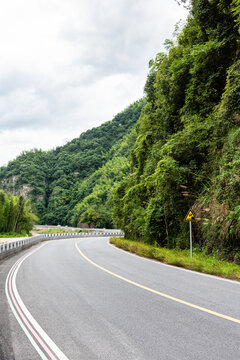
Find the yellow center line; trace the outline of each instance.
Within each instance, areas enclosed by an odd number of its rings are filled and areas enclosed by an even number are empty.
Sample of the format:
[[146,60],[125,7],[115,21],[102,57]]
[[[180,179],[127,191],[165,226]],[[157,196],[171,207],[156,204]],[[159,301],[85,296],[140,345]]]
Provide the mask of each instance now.
[[80,249],[77,243],[75,243],[75,246],[78,251],[83,258],[91,264],[96,267],[107,273],[128,283],[155,294],[173,301],[187,306],[201,311],[230,321],[236,323],[240,324],[240,320],[220,313],[211,310],[191,303],[174,297],[145,286],[126,278],[115,273],[97,264],[87,257]]

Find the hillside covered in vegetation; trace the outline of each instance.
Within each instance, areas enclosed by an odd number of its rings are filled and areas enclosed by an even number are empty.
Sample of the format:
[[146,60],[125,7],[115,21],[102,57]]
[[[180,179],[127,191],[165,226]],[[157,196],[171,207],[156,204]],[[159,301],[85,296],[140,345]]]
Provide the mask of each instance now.
[[94,224],[98,227],[117,227],[123,229],[129,239],[141,239],[151,244],[156,243],[169,248],[188,248],[188,226],[183,220],[190,207],[196,213],[197,221],[194,225],[194,246],[212,253],[217,253],[237,262],[240,258],[240,46],[240,0],[178,0],[189,7],[189,15],[185,25],[176,27],[174,40],[166,40],[166,53],[159,53],[149,64],[150,68],[145,87],[146,100],[139,101],[117,116],[114,120],[87,132],[71,142],[50,152],[34,151],[25,153],[0,170],[0,183],[2,188],[13,193],[25,193],[31,198],[34,209],[43,223],[79,225],[83,223]]
[[143,238],[151,243],[157,242],[163,246],[184,248],[188,246],[188,228],[183,219],[190,206],[194,210],[198,219],[194,226],[194,246],[205,247],[210,252],[223,252],[231,257],[239,258],[240,244],[240,94],[239,1],[215,0],[192,0],[190,14],[186,24],[173,41],[166,41],[169,49],[168,54],[160,53],[150,63],[150,70],[145,88],[147,103],[136,126],[137,139],[132,149],[130,175],[123,180],[116,190],[114,212],[115,224],[126,232],[127,237],[132,239]]
[[70,222],[70,214],[72,210],[81,196],[78,189],[82,181],[88,178],[91,179],[91,175],[113,157],[113,153],[111,149],[115,144],[122,140],[125,135],[129,133],[139,118],[145,100],[139,100],[120,113],[111,121],[109,121],[98,127],[87,131],[65,145],[50,151],[33,150],[24,152],[5,167],[0,168],[0,188],[14,195],[18,195],[22,194],[31,200],[33,210],[39,218],[41,223],[45,223],[55,225],[60,224],[64,225]]

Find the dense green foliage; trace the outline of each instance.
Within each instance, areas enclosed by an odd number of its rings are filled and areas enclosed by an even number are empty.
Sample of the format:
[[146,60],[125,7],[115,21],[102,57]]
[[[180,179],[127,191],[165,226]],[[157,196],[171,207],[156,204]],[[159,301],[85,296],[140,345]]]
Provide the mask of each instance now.
[[239,31],[240,33],[240,0],[233,0],[232,5],[233,12],[235,16],[235,20],[238,26]]
[[90,177],[90,183],[92,180],[91,175],[113,157],[113,152],[112,147],[122,139],[132,129],[139,117],[146,100],[139,100],[120,113],[113,119],[96,128],[89,130],[70,142],[63,146],[59,147],[54,150],[46,152],[39,150],[28,151],[23,153],[5,167],[0,168],[0,188],[13,194],[17,194],[21,193],[28,197],[31,201],[33,209],[40,219],[40,223],[59,224],[63,225],[70,223],[70,219],[73,215],[71,211],[81,199],[81,182]]
[[113,146],[109,154],[109,160],[99,169],[88,178],[79,184],[76,194],[77,204],[71,213],[72,214],[71,223],[76,226],[80,226],[81,223],[94,224],[99,228],[111,228],[114,226],[112,213],[113,203],[113,192],[117,185],[129,172],[130,167],[129,158],[129,153],[132,145],[133,145],[136,138],[134,130],[128,135],[127,135],[120,142]]
[[34,223],[37,219],[35,215],[31,212],[30,203],[21,195],[17,197],[7,194],[0,190],[0,233],[11,233],[9,232],[16,233],[29,233],[32,228]]
[[167,55],[162,53],[157,55],[155,60],[150,61],[150,71],[145,88],[147,101],[136,127],[137,139],[132,149],[130,175],[122,181],[115,191],[115,204],[114,211],[115,225],[123,229],[130,239],[142,238],[151,243],[156,241],[163,246],[184,248],[188,246],[187,225],[183,220],[188,208],[193,207],[199,220],[195,225],[195,246],[206,247],[209,252],[218,251],[233,254],[240,249],[240,180],[240,155],[239,151],[240,139],[240,80],[239,35],[236,23],[236,16],[239,9],[239,1],[234,1],[234,10],[231,1],[223,0],[219,1],[193,0],[189,17],[184,27],[172,44]]

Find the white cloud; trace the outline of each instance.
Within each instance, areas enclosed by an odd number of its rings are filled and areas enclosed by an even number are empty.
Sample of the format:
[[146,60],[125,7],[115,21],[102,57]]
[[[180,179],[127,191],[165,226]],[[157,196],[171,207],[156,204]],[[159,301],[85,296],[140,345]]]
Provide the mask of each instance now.
[[36,147],[46,149],[62,144],[65,140],[78,136],[83,131],[109,120],[133,101],[141,97],[148,70],[148,62],[157,52],[162,51],[165,38],[171,37],[176,21],[186,17],[186,11],[177,5],[174,0],[151,0],[147,1],[139,0],[62,0],[9,0],[0,4],[0,165],[11,159],[24,150]]

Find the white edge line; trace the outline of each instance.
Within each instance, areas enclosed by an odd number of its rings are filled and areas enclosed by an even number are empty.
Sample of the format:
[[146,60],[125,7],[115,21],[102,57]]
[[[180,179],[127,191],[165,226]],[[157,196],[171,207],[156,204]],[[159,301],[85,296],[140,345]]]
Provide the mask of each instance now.
[[19,269],[23,262],[30,256],[34,253],[39,250],[44,246],[47,244],[43,244],[43,245],[31,252],[27,255],[23,257],[23,258],[18,264],[14,273],[13,278],[13,291],[19,305],[21,309],[27,318],[45,342],[51,349],[59,358],[61,360],[69,360],[53,341],[46,333],[41,327],[28,310],[22,300],[18,292],[16,284],[16,277]]
[[154,263],[158,265],[176,269],[179,270],[196,274],[202,276],[207,277],[211,279],[215,279],[217,280],[224,281],[235,284],[240,285],[240,282],[239,282],[235,280],[228,279],[209,274],[203,273],[193,270],[187,269],[173,265],[167,264],[157,260],[158,259],[152,259],[143,257],[139,255],[120,248],[114,245],[109,242],[110,238],[107,242],[108,245],[122,252],[131,256],[135,256],[137,258]]
[[40,357],[44,360],[48,360],[47,358],[34,340],[30,333],[27,329],[18,315],[11,300],[8,290],[8,283],[10,274],[12,270],[16,263],[12,266],[12,267],[8,274],[5,284],[5,291],[7,298],[8,302],[15,317],[22,329],[32,345],[38,353]]

